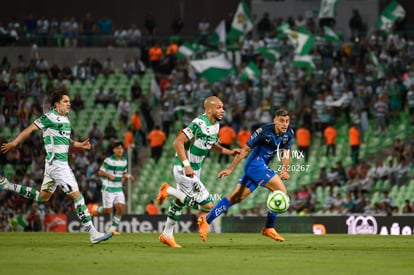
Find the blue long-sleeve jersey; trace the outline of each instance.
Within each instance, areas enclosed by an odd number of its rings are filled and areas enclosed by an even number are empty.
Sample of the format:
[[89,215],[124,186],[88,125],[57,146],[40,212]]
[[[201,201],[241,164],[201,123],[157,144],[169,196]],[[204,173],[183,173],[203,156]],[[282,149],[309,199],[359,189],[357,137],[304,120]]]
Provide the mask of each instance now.
[[247,159],[245,163],[245,167],[248,166],[251,161],[252,160],[258,157],[263,159],[266,165],[268,165],[275,155],[278,155],[278,159],[281,160],[283,156],[283,149],[291,149],[294,139],[294,131],[289,127],[286,132],[278,136],[275,132],[275,125],[272,121],[272,123],[268,123],[262,126],[255,131],[247,142],[247,144],[252,150]]

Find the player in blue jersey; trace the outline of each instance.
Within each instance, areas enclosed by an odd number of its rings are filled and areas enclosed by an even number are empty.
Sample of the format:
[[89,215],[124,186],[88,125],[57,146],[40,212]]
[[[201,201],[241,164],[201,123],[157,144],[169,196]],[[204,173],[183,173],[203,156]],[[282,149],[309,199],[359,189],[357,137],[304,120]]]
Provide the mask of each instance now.
[[[206,235],[210,224],[215,219],[225,212],[233,205],[239,203],[249,196],[258,186],[265,187],[271,191],[280,190],[286,193],[286,188],[282,180],[287,180],[289,177],[288,169],[290,162],[290,151],[294,138],[294,131],[289,127],[290,119],[289,113],[285,109],[281,109],[276,112],[273,122],[269,123],[263,125],[255,131],[241,151],[234,159],[229,168],[223,170],[218,173],[219,178],[229,175],[242,160],[247,157],[244,166],[244,173],[240,178],[236,187],[232,193],[221,199],[209,213],[200,227],[201,235]],[[274,227],[277,214],[268,210],[267,218],[265,226],[262,230],[262,234],[275,240],[281,242],[285,239],[277,233]],[[281,165],[280,174],[269,167],[269,162],[275,157],[281,161]]]

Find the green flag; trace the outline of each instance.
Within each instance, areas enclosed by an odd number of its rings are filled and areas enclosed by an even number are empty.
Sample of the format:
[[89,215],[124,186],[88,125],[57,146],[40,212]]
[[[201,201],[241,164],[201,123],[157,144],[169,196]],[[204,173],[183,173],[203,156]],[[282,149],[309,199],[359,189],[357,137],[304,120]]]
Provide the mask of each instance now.
[[335,18],[336,14],[337,14],[336,9],[337,11],[337,5],[339,0],[321,0],[320,5],[319,13],[318,14],[318,18]]
[[198,78],[205,78],[208,82],[212,83],[218,81],[234,72],[232,64],[226,59],[224,55],[220,55],[209,59],[190,61],[190,64],[197,74]]
[[316,69],[316,67],[314,63],[313,64],[312,56],[310,55],[296,55],[293,60],[293,66],[296,68],[307,68],[307,69],[312,71]]
[[258,68],[254,62],[250,62],[242,71],[240,78],[242,80],[251,80],[260,79],[261,75],[259,68]]
[[237,40],[240,36],[243,36],[254,28],[254,23],[250,13],[250,11],[245,1],[246,0],[241,0],[235,13],[233,19],[229,36],[229,39],[233,42]]
[[295,31],[289,28],[283,27],[285,28],[282,28],[283,31],[287,36],[291,44],[293,45],[294,49],[294,53],[300,55],[304,55],[308,54],[311,50],[315,42],[315,38],[313,36],[311,32],[304,28],[299,28]]
[[195,56],[195,52],[193,48],[191,43],[187,42],[185,42],[179,47],[177,57],[180,58],[184,57],[191,58],[194,54]]
[[376,73],[375,77],[377,78],[381,78],[385,76],[385,69],[383,65],[379,62],[374,52],[370,51],[369,54],[369,59],[371,62],[375,67],[377,72]]
[[327,26],[324,26],[324,38],[325,40],[333,43],[337,43],[341,42],[341,40],[337,33],[334,30]]
[[406,13],[404,9],[397,1],[393,0],[392,2],[387,5],[387,6],[380,15],[375,24],[376,27],[381,30],[388,32],[392,29],[393,26],[396,21],[404,19],[406,15]]
[[277,62],[280,56],[280,52],[277,50],[272,48],[262,47],[257,49],[256,49],[254,53],[257,54],[259,54],[269,59],[270,61]]
[[182,58],[186,57],[190,59],[193,58],[198,54],[202,53],[206,51],[206,47],[197,43],[184,42],[178,49],[177,58],[181,59]]
[[214,33],[212,34],[211,43],[220,49],[225,49],[226,47],[226,37],[225,20],[222,20],[216,28]]
[[379,62],[374,52],[370,51],[369,54],[369,58],[372,64],[377,67],[379,66]]

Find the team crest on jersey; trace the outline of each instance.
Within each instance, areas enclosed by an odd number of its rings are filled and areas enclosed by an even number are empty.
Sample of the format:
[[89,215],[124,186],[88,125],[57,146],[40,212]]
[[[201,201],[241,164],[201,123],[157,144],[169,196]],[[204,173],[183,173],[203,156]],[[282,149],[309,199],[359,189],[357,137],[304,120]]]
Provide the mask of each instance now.
[[256,131],[257,134],[260,134],[263,130],[263,128],[258,128]]
[[286,135],[285,135],[283,139],[282,143],[285,144],[288,142],[289,137]]

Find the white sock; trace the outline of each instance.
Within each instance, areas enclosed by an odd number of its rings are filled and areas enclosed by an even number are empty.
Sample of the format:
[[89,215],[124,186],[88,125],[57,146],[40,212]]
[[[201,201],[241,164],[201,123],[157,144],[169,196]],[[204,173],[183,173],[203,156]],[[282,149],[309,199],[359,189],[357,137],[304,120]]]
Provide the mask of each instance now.
[[177,189],[170,186],[171,187],[168,187],[166,191],[168,194],[173,196],[180,200],[184,205],[184,202],[186,195],[181,191]]
[[85,224],[84,225],[85,230],[91,235],[89,236],[95,236],[98,232],[94,226],[91,220],[90,222],[88,222]]
[[173,237],[173,233],[175,225],[176,225],[176,221],[168,217],[167,216],[167,221],[163,231],[163,233],[167,238],[171,238]]

